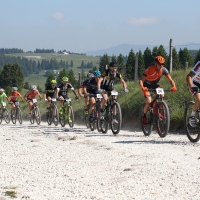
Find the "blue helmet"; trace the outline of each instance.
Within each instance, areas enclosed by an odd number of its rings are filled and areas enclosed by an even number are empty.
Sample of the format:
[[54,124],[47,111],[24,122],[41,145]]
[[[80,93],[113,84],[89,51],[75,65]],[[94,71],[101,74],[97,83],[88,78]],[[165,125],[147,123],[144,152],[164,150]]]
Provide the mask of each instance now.
[[99,70],[95,70],[93,73],[94,77],[101,77],[101,72]]

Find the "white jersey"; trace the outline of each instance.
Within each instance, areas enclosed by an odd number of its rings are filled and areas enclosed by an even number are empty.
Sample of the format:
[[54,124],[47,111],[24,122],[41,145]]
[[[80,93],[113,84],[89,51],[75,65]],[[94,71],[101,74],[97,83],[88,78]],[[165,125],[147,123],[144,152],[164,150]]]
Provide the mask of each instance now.
[[192,77],[192,80],[193,84],[199,87],[200,85],[200,61],[198,61],[192,69],[191,72],[192,73],[195,75]]

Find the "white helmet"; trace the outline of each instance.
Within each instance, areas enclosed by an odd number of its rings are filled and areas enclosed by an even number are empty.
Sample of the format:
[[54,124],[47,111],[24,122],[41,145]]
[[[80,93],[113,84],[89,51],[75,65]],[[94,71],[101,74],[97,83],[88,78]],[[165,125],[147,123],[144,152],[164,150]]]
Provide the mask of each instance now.
[[31,90],[36,90],[37,88],[37,86],[35,85],[31,85]]
[[4,89],[2,88],[0,88],[0,92],[4,92]]
[[12,91],[17,91],[19,89],[16,87],[12,87]]

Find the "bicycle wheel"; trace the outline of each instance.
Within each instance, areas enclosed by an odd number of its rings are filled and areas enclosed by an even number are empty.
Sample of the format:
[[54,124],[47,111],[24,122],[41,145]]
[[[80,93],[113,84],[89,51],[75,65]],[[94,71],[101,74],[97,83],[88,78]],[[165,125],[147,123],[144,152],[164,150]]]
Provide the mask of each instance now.
[[34,110],[35,114],[35,119],[38,125],[40,125],[41,121],[41,117],[39,107],[35,107],[35,112]]
[[69,119],[70,119],[72,120],[68,120],[69,126],[72,127],[74,126],[74,114],[72,106],[69,106],[68,110],[69,108]]
[[10,117],[9,112],[7,108],[5,108],[3,114],[4,119],[7,124],[10,123]]
[[167,103],[164,101],[157,103],[157,105],[158,105],[156,121],[157,129],[159,136],[162,138],[166,137],[167,133],[168,134],[170,123],[170,118],[169,109]]
[[96,112],[96,125],[98,132],[101,132],[101,120],[99,119],[99,115],[100,111],[98,109]]
[[97,128],[96,127],[95,124],[96,126],[95,118],[95,114],[93,110],[93,121],[89,121],[90,130],[93,131]]
[[103,133],[107,133],[109,125],[109,119],[110,121],[109,117],[109,113],[108,115],[109,111],[108,112],[109,107],[107,105],[104,111],[104,119],[102,120],[100,120],[101,132]]
[[53,114],[53,121],[55,126],[57,126],[59,123],[59,115],[58,110],[56,105],[54,105]]
[[[184,125],[186,132],[186,134],[188,138],[191,142],[198,142],[200,138],[200,128],[199,124],[195,127],[191,127],[189,123],[189,119],[191,114],[194,103],[195,102],[191,101],[187,103],[185,108],[184,115]],[[196,117],[199,121],[200,120],[198,114],[198,112],[196,112]]]
[[33,124],[34,124],[35,112],[35,110],[33,109],[31,110],[30,123]]
[[4,112],[0,112],[0,125],[2,123],[3,113]]
[[52,110],[50,107],[49,109],[47,109],[46,113],[46,117],[48,125],[51,125],[52,123],[52,119],[53,115]]
[[15,113],[13,113],[11,108],[11,120],[13,124],[16,124],[16,109],[15,107],[14,112]]
[[18,108],[17,111],[17,115],[19,123],[22,124],[22,113],[20,108]]
[[[111,121],[110,123],[111,129],[114,135],[115,133],[115,135],[118,134],[120,132],[121,128],[122,119],[121,108],[118,102],[114,102],[116,103],[113,103],[112,108],[112,112]],[[116,115],[113,114],[114,110],[116,111]]]
[[[153,114],[150,110],[146,113],[146,117],[147,123],[145,126],[142,122],[142,114],[141,117],[141,122],[143,134],[146,136],[148,136],[152,133],[153,125]],[[142,108],[142,112],[143,114],[143,110]],[[143,108],[145,105],[144,103]]]
[[62,108],[62,114],[59,113],[59,121],[62,127],[65,127],[66,122],[65,117],[66,113],[65,112],[65,108]]

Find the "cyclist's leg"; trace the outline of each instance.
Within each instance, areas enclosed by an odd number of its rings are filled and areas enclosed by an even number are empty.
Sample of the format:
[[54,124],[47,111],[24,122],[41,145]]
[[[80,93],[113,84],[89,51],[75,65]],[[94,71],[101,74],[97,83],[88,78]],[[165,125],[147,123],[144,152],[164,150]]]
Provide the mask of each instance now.
[[93,95],[91,98],[90,96],[90,107],[89,111],[90,115],[90,121],[94,120],[93,119],[93,112],[95,103],[95,99]]
[[29,109],[29,113],[28,113],[30,117],[31,113],[31,112],[33,108],[33,103],[31,99],[28,99]]
[[59,109],[59,113],[62,114],[62,110],[64,99],[61,95],[60,97],[60,98],[59,107],[60,105]]

